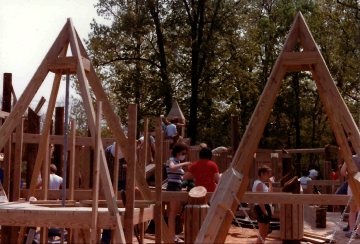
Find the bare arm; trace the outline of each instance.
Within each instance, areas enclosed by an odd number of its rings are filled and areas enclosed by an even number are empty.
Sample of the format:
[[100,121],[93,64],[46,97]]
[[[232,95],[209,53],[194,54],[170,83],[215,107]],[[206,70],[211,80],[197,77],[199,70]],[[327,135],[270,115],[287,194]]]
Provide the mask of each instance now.
[[191,172],[187,172],[183,177],[183,180],[187,180],[193,178],[193,174]]
[[214,179],[217,184],[220,180],[221,176],[219,173],[215,173],[214,175]]
[[176,171],[176,170],[185,166],[191,165],[191,162],[186,162],[175,165],[174,161],[170,160],[169,165],[170,170],[172,171]]
[[345,163],[344,163],[341,169],[341,171],[340,171],[343,176],[347,177],[348,176],[347,167]]
[[[270,178],[269,183],[269,192],[273,192],[273,185],[272,184],[273,182]],[[275,178],[272,179],[275,180]]]
[[40,182],[36,185],[36,189],[38,189],[42,186],[42,182]]

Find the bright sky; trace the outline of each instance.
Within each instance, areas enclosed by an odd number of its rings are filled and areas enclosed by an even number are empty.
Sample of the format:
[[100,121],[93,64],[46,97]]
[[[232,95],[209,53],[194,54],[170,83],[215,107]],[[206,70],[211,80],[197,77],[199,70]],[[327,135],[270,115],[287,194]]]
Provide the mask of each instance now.
[[[66,22],[67,18],[71,17],[75,27],[81,39],[87,38],[90,31],[90,24],[94,18],[101,23],[105,23],[105,20],[98,16],[94,7],[98,0],[0,0],[0,85],[0,91],[2,95],[3,73],[12,73],[13,86],[18,100],[21,95],[59,33]],[[47,100],[40,113],[45,113],[52,86],[54,74],[50,72],[30,105],[34,109],[42,95]],[[64,100],[65,94],[65,82],[62,81],[57,100]],[[72,89],[69,94],[76,94]],[[68,55],[70,56],[71,52],[69,47]]]

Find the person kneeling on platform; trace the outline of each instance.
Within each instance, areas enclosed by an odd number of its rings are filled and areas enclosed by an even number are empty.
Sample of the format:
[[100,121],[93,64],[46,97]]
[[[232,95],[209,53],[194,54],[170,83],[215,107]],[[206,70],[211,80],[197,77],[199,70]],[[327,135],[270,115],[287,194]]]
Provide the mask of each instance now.
[[[269,225],[271,217],[271,207],[269,204],[259,203],[255,203],[255,205],[254,210],[257,222],[258,222],[259,230],[261,238],[259,236],[256,242],[257,243],[263,243],[269,232]],[[264,165],[260,167],[258,171],[259,179],[255,181],[253,186],[252,188],[252,192],[272,192],[273,190],[272,181],[273,183],[274,179],[273,177],[270,178],[271,173],[271,169],[268,166]],[[265,182],[269,182],[269,189],[265,184]],[[263,241],[261,239],[262,237]]]

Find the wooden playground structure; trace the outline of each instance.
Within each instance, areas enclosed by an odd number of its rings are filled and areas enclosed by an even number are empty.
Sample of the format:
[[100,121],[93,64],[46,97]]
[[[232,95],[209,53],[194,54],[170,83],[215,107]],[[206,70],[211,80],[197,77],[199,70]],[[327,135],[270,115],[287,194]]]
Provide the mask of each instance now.
[[[155,222],[155,243],[173,243],[164,216],[166,203],[170,201],[188,202],[189,192],[163,192],[163,165],[171,154],[169,141],[164,139],[160,118],[155,118],[156,156],[154,165],[148,165],[148,119],[144,120],[144,150],[136,150],[137,110],[135,103],[129,106],[129,128],[126,136],[101,84],[72,22],[69,18],[20,98],[16,98],[12,88],[7,86],[7,94],[12,94],[7,102],[0,115],[5,121],[0,128],[0,149],[4,149],[3,172],[3,189],[10,201],[0,204],[1,243],[23,243],[28,227],[41,227],[41,243],[47,243],[48,227],[67,228],[67,243],[100,243],[101,229],[113,229],[112,243],[133,243],[134,225],[139,225],[140,233],[139,242],[144,243],[144,223],[150,220]],[[343,176],[335,183],[331,181],[330,151],[337,154],[336,165],[346,163],[349,173],[349,184],[353,193],[352,204],[360,205],[360,174],[355,165],[344,130],[349,137],[357,154],[360,155],[360,133],[347,107],[339,93],[301,13],[298,13],[256,108],[240,143],[237,138],[237,117],[233,116],[232,137],[233,155],[214,155],[214,160],[223,174],[215,192],[206,194],[206,201],[201,203],[191,202],[186,212],[185,241],[192,243],[224,243],[235,214],[239,209],[239,203],[268,203],[279,204],[280,238],[283,242],[298,243],[304,238],[304,205],[347,205],[350,197],[334,195],[329,186],[338,186],[344,181]],[[329,147],[314,149],[270,150],[257,148],[285,72],[311,71],[334,132],[339,148]],[[50,135],[56,100],[62,75],[66,75],[68,83],[70,74],[77,75],[87,118],[90,137],[76,137],[76,121],[71,121],[69,138],[65,135]],[[312,185],[325,185],[323,194],[301,194],[298,179],[291,174],[291,154],[324,153],[324,181],[312,181]],[[52,148],[65,145],[68,149],[68,186],[66,190],[49,190],[49,169]],[[41,130],[31,131],[32,125],[43,103],[27,115],[27,123],[24,127],[24,114],[43,81],[49,72],[54,72],[55,76],[45,119]],[[119,194],[117,187],[117,170],[115,165],[113,184],[107,165],[104,149],[116,141],[127,163],[126,198]],[[273,169],[276,179],[284,179],[276,193],[256,193],[246,192],[257,177],[257,169],[260,164],[267,164]],[[26,177],[21,175],[23,149],[27,151],[27,174],[26,189],[20,189],[21,179]],[[101,121],[103,115],[115,138],[101,138]],[[188,161],[196,161],[199,148],[190,148]],[[43,183],[42,190],[35,190],[38,177],[41,172]],[[95,112],[88,87],[91,87],[97,101]],[[151,189],[147,180],[153,174],[155,178],[155,187]],[[293,52],[295,45],[299,40],[304,52]],[[65,57],[69,44],[73,57]],[[8,74],[4,74],[4,83],[10,79]],[[35,146],[37,150],[30,149],[24,144]],[[11,112],[11,96],[13,96],[14,106]],[[30,197],[35,197],[38,201],[29,201]],[[208,201],[211,207],[203,207]],[[115,155],[115,163],[120,157]],[[136,194],[135,185],[140,193]],[[78,181],[81,174],[81,185]],[[50,199],[63,199],[58,201]]]

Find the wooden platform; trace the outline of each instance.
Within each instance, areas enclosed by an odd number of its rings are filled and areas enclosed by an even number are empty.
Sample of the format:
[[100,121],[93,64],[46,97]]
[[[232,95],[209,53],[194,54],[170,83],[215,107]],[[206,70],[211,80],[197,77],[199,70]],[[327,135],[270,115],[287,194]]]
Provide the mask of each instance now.
[[[79,228],[90,229],[91,227],[92,207],[47,207],[39,206],[25,202],[11,202],[9,203],[0,204],[0,225],[11,226],[27,226],[45,227],[74,228]],[[98,212],[98,229],[111,229],[115,228],[115,217],[110,216],[107,208],[103,208],[99,207]],[[142,209],[136,208],[134,210],[134,224],[141,223],[153,219],[154,205],[150,205],[150,207]],[[124,224],[125,212],[125,208],[119,208],[122,224]]]

